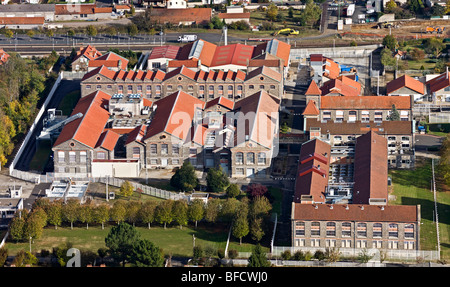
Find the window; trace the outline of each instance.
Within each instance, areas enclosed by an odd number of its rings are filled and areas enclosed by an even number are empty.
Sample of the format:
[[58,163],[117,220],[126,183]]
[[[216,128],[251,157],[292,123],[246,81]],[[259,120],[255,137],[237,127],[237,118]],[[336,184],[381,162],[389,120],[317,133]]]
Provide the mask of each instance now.
[[133,158],[139,158],[140,156],[140,148],[138,147],[133,147],[132,151],[133,155]]
[[358,223],[357,226],[357,236],[360,237],[367,237],[367,227],[366,223]]
[[142,93],[142,85],[138,85],[137,89],[138,93]]
[[255,162],[255,154],[252,152],[248,153],[247,154],[247,164],[254,164]]
[[336,117],[335,122],[343,122],[344,118],[344,114],[343,111],[336,111]]
[[128,95],[129,94],[131,94],[133,90],[133,89],[132,85],[128,85],[127,88]]
[[237,154],[236,152],[236,164],[243,164],[243,154],[242,152],[238,152]]
[[343,223],[342,224],[342,237],[350,237],[351,235],[351,223],[349,222],[345,222]]
[[270,89],[275,89],[276,88],[275,85],[270,85]]
[[157,152],[157,144],[151,144],[150,147],[150,153],[152,154],[156,154]]
[[254,89],[254,85],[249,85],[249,89]]
[[370,121],[369,111],[362,111],[361,113],[362,115],[361,120],[362,122],[366,122]]
[[326,236],[331,237],[335,237],[336,235],[336,223],[334,222],[327,222],[326,231]]
[[382,248],[382,241],[380,240],[376,240],[372,241],[372,248],[378,248],[378,249]]
[[103,152],[100,151],[96,153],[97,155],[97,159],[106,159],[106,154],[107,153]]
[[244,175],[244,168],[236,168],[236,175]]
[[172,90],[172,85],[167,85],[167,90]]
[[219,85],[218,88],[219,94],[223,94],[223,85]]
[[194,89],[193,85],[189,85],[188,88],[188,90],[193,90]]
[[264,152],[260,152],[259,154],[258,152],[258,164],[266,164],[266,154]]
[[69,162],[71,163],[75,163],[76,159],[76,152],[72,151],[71,151],[69,153]]
[[172,164],[175,165],[179,165],[179,159],[172,159]]
[[305,222],[301,221],[297,221],[295,224],[295,232],[296,236],[305,236]]
[[110,90],[112,89],[112,85],[107,85],[107,89]]
[[190,148],[190,155],[192,156],[196,156],[197,152],[197,149],[195,148]]
[[390,224],[389,225],[389,237],[392,238],[398,238],[398,224],[392,223]]
[[320,236],[320,222],[312,222],[311,225],[311,236]]
[[177,154],[178,156],[179,152],[179,145],[174,144],[173,146],[172,144],[172,152],[173,154]]
[[413,239],[414,237],[414,224],[405,224],[404,229],[405,227],[404,233],[404,237],[408,239]]
[[123,86],[121,85],[118,86],[118,91],[121,92],[123,92]]
[[177,90],[183,90],[183,89],[182,85],[178,85],[177,88]]
[[97,85],[96,88],[98,90],[99,90],[103,87],[101,85]]
[[155,165],[157,164],[157,159],[150,159],[150,164]]
[[265,88],[265,86],[264,85],[260,85],[259,88],[259,89],[264,90]]
[[161,63],[159,62],[156,62],[152,63],[152,68],[155,69],[159,69],[161,67]]
[[86,163],[87,159],[87,155],[86,151],[80,151],[80,163]]
[[65,161],[65,152],[63,151],[59,151],[58,154],[58,162],[60,162],[60,163]]
[[381,238],[382,236],[382,224],[380,223],[374,223],[373,226],[373,237],[376,238]]
[[156,93],[158,96],[161,92],[161,87],[162,86],[158,85],[156,87]]
[[162,144],[161,147],[161,154],[165,154],[164,155],[168,154],[168,145],[166,144]]

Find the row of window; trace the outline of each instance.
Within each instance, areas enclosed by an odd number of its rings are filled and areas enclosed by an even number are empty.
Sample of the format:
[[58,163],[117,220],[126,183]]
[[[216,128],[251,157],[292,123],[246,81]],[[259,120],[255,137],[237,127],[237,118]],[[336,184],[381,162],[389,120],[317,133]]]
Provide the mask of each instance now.
[[[146,93],[151,95],[152,91],[152,86],[147,84],[146,89]],[[133,93],[133,85],[127,85],[127,93]],[[118,85],[118,92],[123,94],[124,89],[124,85]],[[214,93],[215,87],[216,86],[210,85],[208,88],[209,93]],[[224,90],[224,85],[220,85],[216,87],[220,94]],[[161,93],[161,85],[156,85],[155,88],[156,93]],[[227,88],[228,93],[231,93],[234,89],[233,85],[228,85]],[[199,93],[203,93],[205,90],[205,86],[200,84],[199,89]],[[143,91],[143,86],[138,84],[137,89],[138,93]],[[243,85],[238,85],[237,88],[238,93],[243,91]],[[186,90],[194,90],[194,85],[189,85]],[[167,90],[172,90],[174,86],[170,85],[166,85]],[[185,88],[181,85],[177,85],[177,90],[182,90]],[[106,85],[106,89],[113,89],[111,84]],[[255,89],[255,85],[249,85],[249,90]],[[259,89],[266,89],[265,85],[259,85]],[[276,89],[276,85],[269,85],[270,89]],[[96,85],[96,89],[102,89],[102,85]],[[86,89],[90,89],[93,87],[90,85],[86,85]]]
[[[250,152],[246,153],[246,164],[255,164],[255,153],[253,152]],[[235,164],[244,164],[244,153],[242,152],[237,152],[235,156]],[[266,153],[262,152],[258,152],[257,155],[258,164],[266,164]]]
[[[365,240],[356,240],[353,244],[352,240],[340,240],[328,239],[323,241],[322,243],[320,239],[311,239],[308,241],[305,239],[295,239],[294,244],[295,247],[312,247],[349,248],[375,248],[379,249],[383,248],[394,249],[399,249],[401,243],[403,243],[403,249],[411,250],[415,249],[415,241],[406,241],[400,242],[395,240],[391,240],[386,242],[386,246],[383,246],[383,241],[379,240],[373,240],[369,242]],[[323,244],[326,246],[321,246]]]
[[[361,222],[356,224],[356,236],[359,238],[363,238],[367,237],[368,232],[368,228],[367,223]],[[337,226],[336,222],[326,222],[326,237],[337,237]],[[310,233],[310,237],[317,237],[322,236],[321,231],[321,226],[320,222],[311,222]],[[351,237],[352,235],[351,222],[343,222],[341,225],[341,232],[340,237]],[[388,238],[399,238],[399,229],[397,223],[390,223],[388,226]],[[374,223],[372,226],[372,238],[382,238],[383,234],[382,223]],[[297,221],[295,224],[295,236],[301,237],[306,235],[305,222]],[[414,224],[405,224],[404,229],[404,238],[409,239],[414,239]]]

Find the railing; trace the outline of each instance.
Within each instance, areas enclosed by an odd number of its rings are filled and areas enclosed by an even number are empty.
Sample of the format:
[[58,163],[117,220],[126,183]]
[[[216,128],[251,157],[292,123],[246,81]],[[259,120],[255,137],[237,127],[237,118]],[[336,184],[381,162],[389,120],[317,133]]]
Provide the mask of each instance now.
[[[73,181],[95,182],[107,184],[117,187],[119,187],[127,180],[123,179],[110,177],[85,177],[75,174],[67,174],[66,172],[65,177],[57,176],[53,173],[39,174],[31,172],[16,170],[10,171],[10,176],[23,180],[28,181],[35,183],[51,183],[54,181],[62,180],[66,180],[69,178]],[[128,181],[134,186],[135,190],[140,189],[145,194],[156,197],[165,199],[169,199],[178,200],[186,199],[189,197],[181,193],[172,192],[138,183],[130,180]]]

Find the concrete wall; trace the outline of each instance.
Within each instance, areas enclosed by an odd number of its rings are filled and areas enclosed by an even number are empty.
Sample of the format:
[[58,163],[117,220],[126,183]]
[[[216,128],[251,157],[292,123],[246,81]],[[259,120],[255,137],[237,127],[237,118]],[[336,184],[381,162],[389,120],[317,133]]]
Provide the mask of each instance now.
[[119,161],[95,162],[95,160],[92,164],[92,177],[103,177],[107,176],[114,177],[128,177],[132,178],[135,177],[139,177],[140,171],[140,162],[138,161],[133,162]]

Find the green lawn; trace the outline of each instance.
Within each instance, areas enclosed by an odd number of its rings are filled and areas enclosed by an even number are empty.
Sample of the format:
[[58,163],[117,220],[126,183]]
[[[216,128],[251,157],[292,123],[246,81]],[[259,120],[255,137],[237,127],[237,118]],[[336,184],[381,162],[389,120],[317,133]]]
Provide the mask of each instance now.
[[[205,227],[200,224],[196,230],[193,226],[180,228],[174,225],[166,228],[159,226],[153,226],[149,229],[146,227],[136,226],[143,239],[148,239],[164,250],[165,255],[170,253],[174,256],[192,256],[193,240],[193,235],[195,235],[195,245],[205,247],[209,245],[225,249],[228,233],[227,231],[209,226]],[[71,243],[73,247],[82,250],[90,250],[96,253],[99,248],[105,247],[105,238],[113,225],[107,225],[102,231],[101,226],[90,226],[88,230],[84,225],[78,225],[71,231],[70,226],[60,227],[56,230],[51,225],[45,228],[42,238],[36,240],[31,244],[32,252],[39,252],[43,249],[51,251],[53,247],[61,246],[66,243]],[[14,255],[21,250],[29,250],[29,242],[19,243],[7,242],[6,247],[10,255]]]
[[80,97],[81,93],[80,89],[75,91],[73,91],[64,96],[63,100],[61,102],[58,107],[58,110],[61,110],[63,115],[69,116],[72,112]]
[[[432,174],[431,167],[431,160],[427,160],[423,162],[418,162],[416,168],[412,170],[391,170],[390,173],[393,183],[393,195],[397,198],[389,204],[415,205],[420,204],[421,210],[420,244],[422,250],[437,250],[437,244],[436,225],[434,221],[434,202],[433,193],[430,191]],[[449,209],[450,199],[450,192],[443,190],[443,184],[437,184],[437,196],[438,206],[441,253],[441,258],[448,261],[450,258],[450,213]],[[440,178],[436,178],[438,182]]]

